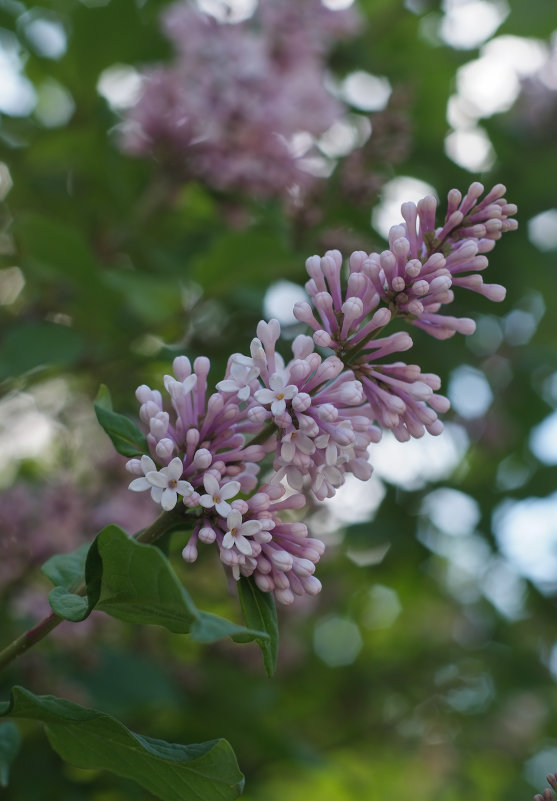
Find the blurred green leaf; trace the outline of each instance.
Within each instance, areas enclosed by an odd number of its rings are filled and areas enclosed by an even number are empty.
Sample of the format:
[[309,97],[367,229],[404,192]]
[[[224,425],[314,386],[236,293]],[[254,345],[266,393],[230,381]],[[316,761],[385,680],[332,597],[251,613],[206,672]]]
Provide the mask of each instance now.
[[0,787],[7,787],[8,785],[10,766],[17,755],[21,745],[21,736],[17,725],[11,721],[4,721],[0,723]]
[[165,281],[158,277],[152,276],[137,271],[133,272],[112,272],[104,274],[107,285],[118,291],[125,300],[127,306],[132,309],[138,317],[150,324],[160,323],[171,317],[179,314],[182,308],[182,297],[177,281]]
[[48,217],[30,213],[19,215],[16,222],[16,233],[21,243],[22,254],[27,264],[40,274],[64,279],[79,287],[87,287],[89,291],[100,291],[101,287],[98,263],[91,252],[86,241],[79,232],[67,224]]
[[113,411],[109,391],[103,384],[100,389],[94,405],[97,420],[110,438],[118,452],[125,456],[132,457],[148,453],[148,446],[145,436],[135,424],[128,418]]
[[7,331],[3,339],[0,355],[0,379],[19,376],[32,370],[54,366],[68,368],[78,360],[84,350],[84,342],[80,334],[68,326],[47,322],[28,322],[15,325]]
[[197,619],[191,629],[191,637],[196,641],[206,643],[211,643],[228,636],[239,642],[247,642],[253,640],[261,641],[269,640],[269,635],[263,631],[250,629],[244,627],[236,624],[226,619],[210,613],[200,611]]
[[236,799],[243,789],[243,777],[239,770],[235,756],[228,742],[222,739],[186,746],[136,734],[125,727],[123,723],[110,716],[49,695],[38,696],[21,687],[13,687],[11,694],[11,701],[0,704],[0,715],[34,720],[42,722],[51,745],[62,758],[80,768],[108,770],[133,780],[164,801],[182,801],[186,798],[198,798],[207,801],[223,801]]
[[269,638],[255,638],[262,651],[265,668],[268,676],[271,677],[275,672],[278,654],[278,644],[279,634],[275,601],[272,594],[261,591],[252,578],[241,577],[237,584],[240,602],[245,621],[249,628],[263,630]]
[[281,245],[276,236],[262,231],[240,232],[225,233],[215,240],[214,244],[196,260],[192,277],[210,294],[218,295],[227,293],[233,288],[240,285],[267,284],[278,278],[284,278],[292,273],[292,259]]

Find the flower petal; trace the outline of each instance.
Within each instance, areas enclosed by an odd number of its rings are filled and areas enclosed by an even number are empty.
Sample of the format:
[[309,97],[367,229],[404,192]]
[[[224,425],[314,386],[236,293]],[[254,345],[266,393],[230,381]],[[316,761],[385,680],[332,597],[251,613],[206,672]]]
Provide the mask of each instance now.
[[151,497],[154,502],[159,503],[161,502],[161,498],[163,493],[163,489],[158,487],[152,487],[151,490]]
[[230,549],[234,546],[235,542],[234,538],[230,531],[229,531],[225,533],[225,534],[222,541],[222,547],[226,549]]
[[216,511],[221,517],[226,518],[230,512],[232,507],[231,508],[230,504],[223,500],[215,505]]
[[242,523],[242,516],[238,509],[233,509],[227,517],[227,525],[229,530],[240,527]]
[[177,493],[175,489],[165,489],[162,494],[161,501],[161,505],[164,510],[168,511],[172,509],[176,506],[177,500]]
[[193,492],[193,486],[188,482],[184,480],[177,481],[176,490],[179,494],[185,498],[190,496]]
[[150,484],[152,486],[161,488],[165,489],[168,485],[168,476],[162,472],[152,471],[147,474],[146,479]]
[[254,395],[257,401],[263,405],[270,403],[272,403],[275,398],[275,392],[269,389],[262,389],[256,391]]
[[238,551],[243,554],[250,556],[252,553],[252,548],[250,543],[245,537],[241,535],[237,535],[235,539],[235,544]]
[[203,482],[206,492],[211,496],[215,495],[219,490],[219,483],[214,475],[210,473],[205,473],[203,477]]
[[233,497],[239,493],[241,485],[239,481],[231,481],[224,484],[220,490],[220,497],[225,500]]
[[165,469],[166,474],[173,480],[177,480],[181,478],[184,468],[182,460],[178,457],[174,457],[169,464]]
[[214,496],[207,494],[201,496],[199,501],[200,505],[204,507],[205,508],[210,508],[214,506],[214,502],[213,497]]
[[143,455],[141,458],[141,466],[145,475],[149,472],[157,470],[156,466],[153,460],[147,455]]
[[236,381],[229,379],[224,379],[216,384],[216,388],[220,391],[226,393],[235,392],[239,389],[239,385]]
[[272,390],[276,391],[284,389],[284,380],[279,374],[275,373],[269,378],[269,384]]
[[258,521],[254,520],[248,520],[241,525],[239,529],[239,534],[245,537],[254,535],[258,533],[261,529],[261,525]]
[[129,485],[129,489],[136,492],[140,491],[144,491],[150,489],[152,485],[150,483],[145,477],[141,477],[133,480]]

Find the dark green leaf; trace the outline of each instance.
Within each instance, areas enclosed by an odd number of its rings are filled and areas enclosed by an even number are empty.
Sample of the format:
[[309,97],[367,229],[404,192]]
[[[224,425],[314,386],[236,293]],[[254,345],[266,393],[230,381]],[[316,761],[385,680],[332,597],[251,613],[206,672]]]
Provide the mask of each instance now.
[[21,743],[21,736],[18,727],[11,721],[3,721],[0,725],[0,787],[7,787],[8,783],[10,766],[18,753]]
[[236,799],[243,789],[243,778],[229,742],[222,739],[187,746],[139,735],[129,730],[117,719],[95,710],[84,708],[74,703],[51,696],[37,696],[21,687],[13,687],[10,701],[0,704],[0,715],[36,720],[43,723],[51,745],[63,759],[80,768],[109,770],[121,776],[134,780],[163,801],[224,801]]
[[275,673],[278,651],[278,626],[275,602],[271,593],[266,593],[260,590],[253,579],[242,577],[238,583],[238,593],[245,621],[248,627],[266,632],[268,638],[256,638],[262,652],[265,668],[269,678]]
[[111,524],[100,532],[93,546],[95,550],[87,566],[87,583],[89,588],[92,576],[91,567],[97,554],[102,566],[99,597],[97,608],[114,617],[131,622],[164,626],[174,633],[188,633],[198,616],[198,611],[165,556],[156,547],[136,542],[117,526]]
[[[107,527],[99,534],[91,547],[86,568],[89,605],[96,603],[96,607],[114,617],[130,622],[162,626],[176,633],[190,633],[193,640],[205,643],[210,643],[229,636],[240,642],[256,640],[260,643],[269,642],[269,635],[262,626],[246,628],[218,616],[198,610],[164,554],[156,546],[139,543],[114,524]],[[55,597],[66,617],[73,611],[73,603],[78,614],[78,596],[64,597],[61,593]]]
[[112,411],[110,401],[110,396],[106,387],[102,385],[94,405],[97,420],[110,438],[116,450],[124,456],[136,457],[149,452],[145,436],[135,424],[127,417]]

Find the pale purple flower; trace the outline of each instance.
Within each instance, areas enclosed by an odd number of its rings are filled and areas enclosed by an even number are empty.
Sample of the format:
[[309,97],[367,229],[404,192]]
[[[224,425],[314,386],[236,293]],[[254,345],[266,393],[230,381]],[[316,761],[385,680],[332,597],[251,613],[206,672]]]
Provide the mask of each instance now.
[[227,549],[235,547],[241,553],[248,556],[252,556],[252,546],[247,537],[252,537],[261,531],[261,524],[255,520],[248,520],[242,523],[242,516],[238,510],[234,509],[227,515],[227,525],[228,529],[223,538],[221,547]]
[[194,492],[192,485],[188,481],[182,480],[183,468],[183,461],[178,457],[174,457],[168,466],[163,468],[158,473],[156,470],[146,473],[146,479],[152,486],[161,490],[160,502],[163,509],[167,511],[175,507],[179,494],[186,499]]
[[240,481],[229,481],[220,486],[219,482],[213,474],[206,472],[203,478],[203,484],[207,493],[200,497],[200,504],[206,509],[210,509],[214,507],[217,513],[222,517],[226,517],[230,514],[232,507],[227,501],[237,495],[240,490]]
[[256,379],[259,374],[259,370],[254,364],[252,359],[241,354],[234,354],[230,359],[227,373],[229,377],[217,383],[217,389],[226,393],[235,393],[240,401],[246,401],[250,397],[251,391],[251,383]]

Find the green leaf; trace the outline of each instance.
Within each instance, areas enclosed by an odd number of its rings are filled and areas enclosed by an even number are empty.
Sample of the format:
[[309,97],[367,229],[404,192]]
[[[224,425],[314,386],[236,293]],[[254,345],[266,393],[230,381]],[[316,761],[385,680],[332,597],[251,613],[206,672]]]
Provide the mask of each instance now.
[[131,420],[125,416],[112,411],[109,391],[105,386],[101,386],[94,407],[98,422],[110,438],[116,450],[124,456],[135,457],[148,453],[148,446],[145,436]]
[[11,701],[0,704],[0,715],[36,720],[44,724],[47,736],[53,748],[63,759],[80,768],[108,770],[126,778],[132,779],[163,801],[226,801],[236,799],[242,791],[244,781],[231,746],[226,740],[220,739],[198,744],[182,745],[139,735],[126,728],[123,723],[108,715],[53,696],[37,696],[22,687],[13,687],[11,694]]
[[95,399],[95,405],[96,405],[108,411],[113,411],[113,407],[111,395],[109,390],[106,385],[102,384],[99,389],[97,395]]
[[77,585],[84,580],[86,558],[91,543],[86,543],[71,553],[63,554],[58,554],[51,557],[42,565],[41,572],[50,579],[54,586],[60,586],[69,590]]
[[[174,572],[166,557],[155,546],[138,543],[117,526],[111,524],[100,532],[93,544],[87,566],[87,577],[88,591],[92,579],[97,579],[100,572],[100,583],[97,608],[116,618],[130,622],[164,626],[174,633],[188,633],[199,614],[189,595]],[[101,564],[101,571],[95,565],[97,557]]]
[[199,616],[192,627],[191,632],[192,639],[204,643],[211,643],[228,636],[232,637],[236,642],[246,642],[256,640],[269,640],[269,636],[266,632],[246,628],[236,624],[224,618],[205,612],[199,611]]
[[92,610],[91,606],[87,598],[68,591],[64,588],[59,586],[51,590],[48,596],[49,603],[52,609],[59,617],[74,622],[79,622],[87,618]]
[[[86,568],[89,603],[95,602],[97,608],[112,616],[129,622],[162,626],[175,633],[190,634],[193,640],[205,643],[211,643],[228,636],[242,642],[256,640],[261,643],[270,639],[264,628],[246,628],[218,616],[198,610],[165,555],[156,546],[139,543],[117,526],[111,525],[102,530],[91,547]],[[71,603],[60,594],[60,603]]]
[[62,618],[75,622],[83,621],[90,613],[92,609],[92,605],[88,597],[75,594],[76,588],[84,581],[86,560],[91,545],[86,543],[72,553],[55,555],[42,565],[41,570],[55,585],[49,594],[48,599],[52,610]]
[[11,721],[4,721],[0,723],[0,787],[8,787],[8,782],[10,765],[16,757],[21,745],[21,736],[17,725]]
[[242,610],[246,624],[249,628],[261,630],[267,634],[268,638],[256,638],[262,652],[265,668],[269,678],[275,673],[278,653],[278,625],[275,601],[271,593],[267,593],[260,590],[253,579],[242,577],[238,583],[238,592]]

